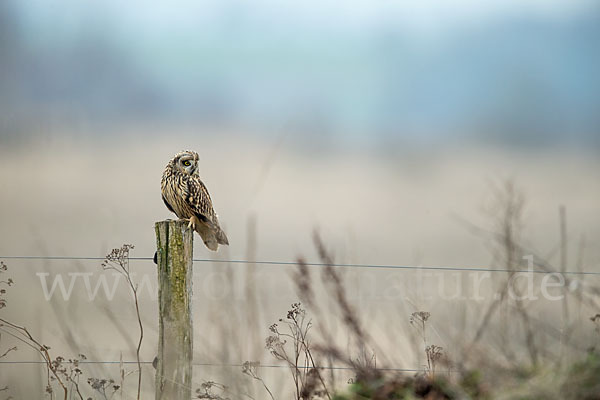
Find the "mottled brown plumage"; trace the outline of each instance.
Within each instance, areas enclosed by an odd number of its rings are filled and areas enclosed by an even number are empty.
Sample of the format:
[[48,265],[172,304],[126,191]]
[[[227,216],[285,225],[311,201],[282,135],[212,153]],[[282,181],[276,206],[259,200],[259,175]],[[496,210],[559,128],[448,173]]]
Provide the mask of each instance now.
[[196,152],[187,150],[176,154],[168,163],[162,176],[161,185],[162,198],[168,209],[173,212],[181,219],[190,220],[190,225],[201,237],[207,247],[211,250],[216,251],[219,244],[228,245],[228,239],[220,227],[217,216],[213,208],[211,199],[207,188],[200,179],[198,169],[198,161],[199,157]]

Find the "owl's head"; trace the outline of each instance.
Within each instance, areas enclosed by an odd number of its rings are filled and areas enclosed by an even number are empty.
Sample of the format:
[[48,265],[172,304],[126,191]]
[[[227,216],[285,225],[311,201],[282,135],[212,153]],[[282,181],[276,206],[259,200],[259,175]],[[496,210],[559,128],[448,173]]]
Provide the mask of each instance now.
[[180,172],[185,174],[192,175],[199,175],[199,170],[198,163],[199,157],[197,153],[193,151],[188,150],[182,151],[175,155],[173,162],[173,167]]

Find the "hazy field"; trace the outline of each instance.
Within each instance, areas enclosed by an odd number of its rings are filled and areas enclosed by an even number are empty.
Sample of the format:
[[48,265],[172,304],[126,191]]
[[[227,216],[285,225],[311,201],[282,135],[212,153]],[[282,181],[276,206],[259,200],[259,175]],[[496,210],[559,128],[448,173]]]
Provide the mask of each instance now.
[[[510,177],[526,196],[523,242],[556,263],[559,238],[558,206],[566,206],[569,238],[568,270],[576,269],[581,239],[585,237],[582,270],[600,272],[599,159],[596,154],[563,150],[526,151],[484,148],[400,149],[394,154],[347,148],[320,151],[298,146],[296,141],[247,139],[234,133],[210,136],[174,129],[175,140],[137,129],[101,140],[53,133],[30,142],[1,147],[0,154],[1,209],[0,252],[16,285],[9,289],[4,317],[25,326],[57,353],[69,357],[83,352],[90,360],[135,360],[134,345],[137,336],[135,314],[126,286],[121,281],[111,301],[102,290],[90,300],[84,279],[94,287],[103,274],[112,285],[113,276],[101,270],[100,261],[5,260],[3,256],[67,256],[100,257],[124,243],[134,244],[133,257],[152,257],[155,249],[153,222],[172,217],[160,199],[160,177],[165,164],[175,152],[187,148],[199,151],[202,175],[231,244],[215,255],[196,240],[194,258],[272,261],[295,261],[300,254],[316,262],[311,236],[316,228],[339,263],[480,267],[491,266],[490,242],[469,230],[461,220],[492,230],[494,187]],[[424,310],[432,312],[431,341],[458,355],[460,338],[470,335],[494,293],[490,288],[495,276],[485,280],[477,294],[471,283],[479,273],[339,268],[356,309],[381,348],[394,349],[381,357],[397,368],[419,369],[424,362],[411,348],[409,313]],[[249,359],[274,364],[263,344],[270,324],[282,317],[297,298],[291,276],[294,266],[195,263],[194,275],[195,363],[239,364]],[[156,353],[157,306],[155,299],[155,265],[150,261],[131,261],[137,277],[149,285],[142,290],[141,307],[147,332],[142,349],[143,359],[150,362]],[[0,368],[0,386],[8,383],[15,398],[39,398],[44,387],[41,367],[27,364]],[[593,330],[586,310],[576,306],[569,317],[577,329],[571,334],[581,351],[593,342]],[[343,344],[345,335],[337,320],[336,310],[323,287],[317,285],[316,302],[322,305],[327,324]],[[562,321],[556,304],[542,300],[529,304],[530,313],[559,330]],[[194,375],[196,384],[211,378],[224,383],[241,368],[197,366]],[[58,291],[46,302],[41,280],[51,281],[61,275],[67,285],[74,279],[73,291],[66,302]],[[263,375],[276,393],[282,391],[284,369],[264,369]],[[118,366],[85,365],[91,376],[117,376]],[[33,352],[21,347],[4,360],[38,360]],[[145,388],[152,394],[152,368],[146,365]],[[135,377],[126,389],[133,396]],[[512,311],[506,308],[502,315],[510,320]],[[596,277],[587,277],[586,282],[598,284]],[[551,334],[543,342],[553,344]]]

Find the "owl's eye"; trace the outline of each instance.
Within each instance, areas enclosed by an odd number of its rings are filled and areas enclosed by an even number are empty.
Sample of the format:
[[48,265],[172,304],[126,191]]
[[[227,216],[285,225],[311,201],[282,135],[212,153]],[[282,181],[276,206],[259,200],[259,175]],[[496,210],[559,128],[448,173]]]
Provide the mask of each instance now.
[[191,165],[191,162],[187,160],[185,161],[183,161],[183,165],[186,166],[186,167]]

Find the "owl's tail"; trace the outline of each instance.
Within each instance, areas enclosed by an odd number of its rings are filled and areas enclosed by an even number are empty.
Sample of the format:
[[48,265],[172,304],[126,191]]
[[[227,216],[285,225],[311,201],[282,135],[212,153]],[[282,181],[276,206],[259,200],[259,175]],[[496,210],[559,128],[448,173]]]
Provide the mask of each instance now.
[[218,242],[215,235],[213,229],[207,225],[203,223],[199,223],[195,225],[195,229],[202,239],[207,248],[215,252],[218,248]]
[[224,245],[229,245],[228,239],[226,235],[220,227],[217,227],[216,236],[215,234],[218,243]]
[[225,234],[222,230],[218,225],[209,225],[205,223],[200,222],[195,225],[195,229],[202,239],[207,248],[213,251],[217,250],[219,244],[225,245],[229,244],[228,240]]

